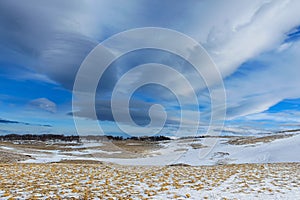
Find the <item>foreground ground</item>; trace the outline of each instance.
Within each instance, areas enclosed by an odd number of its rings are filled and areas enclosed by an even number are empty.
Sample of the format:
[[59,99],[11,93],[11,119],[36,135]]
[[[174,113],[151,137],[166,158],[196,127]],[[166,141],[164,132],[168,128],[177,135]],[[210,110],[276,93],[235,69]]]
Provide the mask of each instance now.
[[124,166],[113,164],[84,164],[78,161],[69,163],[37,164],[0,164],[0,199],[7,199],[76,199],[300,199],[300,163],[255,164],[192,167],[190,166]]

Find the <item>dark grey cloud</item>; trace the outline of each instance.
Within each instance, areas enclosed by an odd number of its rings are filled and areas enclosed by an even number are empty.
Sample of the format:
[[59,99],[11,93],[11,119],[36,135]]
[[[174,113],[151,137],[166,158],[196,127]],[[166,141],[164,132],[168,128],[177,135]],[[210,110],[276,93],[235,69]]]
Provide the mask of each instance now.
[[29,123],[18,121],[11,120],[5,119],[0,118],[0,123],[5,124],[20,124],[30,126],[39,126],[48,127],[52,127],[51,125],[45,124],[35,124]]
[[[5,63],[0,66],[14,68],[14,66],[26,68],[33,74],[42,74],[68,89],[72,89],[74,78],[78,68],[85,57],[97,44],[96,40],[78,31],[81,25],[76,21],[81,19],[78,16],[84,7],[84,3],[80,1],[74,1],[70,3],[66,1],[42,1],[29,0],[26,4],[16,0],[8,1],[5,0],[0,2],[0,23],[1,27],[0,34],[0,47],[1,51],[0,62]],[[35,77],[28,75],[30,79]]]
[[[132,1],[125,4],[120,0],[110,4],[106,1],[94,1],[88,2],[76,0],[71,3],[66,0],[43,1],[29,0],[25,3],[15,0],[4,0],[0,2],[0,23],[1,27],[0,34],[0,42],[2,57],[1,55],[0,60],[13,64],[17,64],[30,69],[35,73],[39,73],[44,74],[53,80],[67,88],[72,89],[74,78],[81,63],[88,53],[102,40],[118,32],[132,28],[148,26],[158,26],[171,28],[182,27],[182,30],[187,27],[186,19],[190,17],[190,13],[187,8],[193,7],[196,1],[190,1],[187,3],[177,3],[175,5],[170,1]],[[116,72],[112,72],[109,76],[113,77]],[[160,13],[158,16],[153,13]],[[175,21],[174,16],[177,16]]]
[[[148,125],[150,122],[149,110],[153,103],[146,102],[141,100],[137,100],[135,99],[136,100],[131,100],[130,105],[130,114],[135,123],[142,126]],[[96,100],[95,110],[97,114],[97,119],[101,121],[109,121],[113,122],[115,121],[112,113],[111,105],[111,101],[109,100]],[[95,118],[91,115],[92,111],[87,109],[88,106],[83,102],[79,102],[82,104],[77,106],[81,109],[72,113],[68,113],[68,115],[73,115],[88,118],[88,119]],[[126,109],[124,107],[120,106],[120,107],[116,108],[119,116],[124,116],[119,122],[125,124],[129,122],[125,114],[126,113]],[[165,126],[174,125],[178,125],[179,121],[169,118],[167,118]],[[177,115],[179,115],[181,111],[178,111]],[[162,117],[158,115],[157,118]],[[120,101],[122,101],[121,98]]]
[[21,122],[8,120],[2,119],[0,119],[0,123],[12,124],[16,124]]

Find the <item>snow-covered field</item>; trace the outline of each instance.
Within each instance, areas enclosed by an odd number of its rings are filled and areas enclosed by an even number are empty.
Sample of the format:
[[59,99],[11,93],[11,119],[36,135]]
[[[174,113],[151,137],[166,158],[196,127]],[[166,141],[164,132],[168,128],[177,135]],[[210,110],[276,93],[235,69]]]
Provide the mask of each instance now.
[[300,177],[299,170],[300,164],[284,163],[286,164],[250,164],[218,166],[187,167],[183,166],[128,166],[101,164],[4,164],[0,165],[0,199],[69,199],[73,198],[78,199],[198,199],[300,199]]
[[[300,199],[300,134],[275,137],[248,138],[242,137],[223,137],[209,138],[216,143],[212,146],[206,146],[205,139],[201,138],[189,138],[158,142],[124,141],[119,142],[107,141],[98,142],[92,141],[81,144],[68,143],[56,144],[15,144],[11,142],[0,142],[0,158],[9,164],[0,164],[0,199],[68,199],[73,197],[77,199]],[[203,158],[203,151],[209,153]],[[86,164],[97,161],[97,164]]]
[[[40,146],[28,147],[25,145],[22,146],[5,143],[0,143],[0,151],[6,152],[17,153],[23,155],[31,156],[31,158],[20,162],[29,163],[41,163],[58,162],[62,160],[94,160],[125,165],[158,165],[162,166],[171,164],[182,163],[194,166],[206,165],[227,164],[256,163],[296,162],[300,162],[300,135],[296,134],[285,137],[281,137],[270,140],[261,140],[252,142],[252,140],[246,142],[234,144],[230,142],[234,138],[227,137],[212,138],[216,144],[212,146],[208,146],[204,145],[205,139],[201,138],[196,138],[178,139],[148,144],[149,148],[143,151],[136,151],[136,148],[143,149],[144,142],[137,142],[133,141],[122,143],[122,146],[112,142],[86,142],[80,145],[70,145],[66,144],[53,146],[50,145],[45,148],[40,149]],[[207,156],[203,156],[202,152],[207,152]]]

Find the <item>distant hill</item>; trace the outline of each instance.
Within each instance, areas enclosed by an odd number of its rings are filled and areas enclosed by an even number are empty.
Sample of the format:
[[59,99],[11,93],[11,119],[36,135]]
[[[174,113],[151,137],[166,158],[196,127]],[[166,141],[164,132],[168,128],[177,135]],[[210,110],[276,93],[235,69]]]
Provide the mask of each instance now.
[[7,134],[9,135],[4,135],[0,136],[0,140],[3,141],[54,141],[75,142],[81,142],[82,140],[86,140],[91,141],[91,140],[95,141],[108,140],[130,140],[149,141],[153,141],[172,140],[168,137],[164,136],[153,136],[147,137],[149,136],[137,137],[127,137],[107,135],[101,136],[90,135],[86,136],[75,136],[73,135],[69,136],[57,134],[43,134],[39,135],[35,134],[26,134],[22,135],[16,134]]

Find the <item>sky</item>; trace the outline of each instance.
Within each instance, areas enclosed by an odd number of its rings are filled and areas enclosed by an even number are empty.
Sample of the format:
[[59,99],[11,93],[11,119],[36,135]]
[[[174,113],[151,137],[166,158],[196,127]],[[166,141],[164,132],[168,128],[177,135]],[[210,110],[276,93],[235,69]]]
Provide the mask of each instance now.
[[[221,74],[226,94],[226,114],[224,130],[236,133],[257,133],[273,131],[280,129],[297,129],[300,124],[300,53],[300,0],[247,0],[243,1],[233,0],[221,1],[201,0],[175,1],[145,0],[116,1],[92,0],[50,0],[43,1],[31,0],[24,2],[17,0],[0,0],[0,134],[17,133],[38,133],[77,134],[73,116],[81,124],[85,134],[123,134],[116,122],[111,109],[112,92],[122,75],[140,65],[154,62],[173,67],[188,79],[196,90],[199,106],[186,101],[181,105],[177,97],[181,95],[187,97],[186,87],[179,81],[178,77],[163,73],[152,66],[148,66],[143,73],[133,73],[122,86],[122,90],[128,91],[135,83],[147,79],[164,80],[173,87],[180,95],[174,94],[166,87],[155,84],[144,85],[136,90],[130,98],[129,107],[130,115],[136,124],[132,125],[122,106],[117,109],[120,123],[129,130],[132,135],[155,131],[157,127],[146,127],[151,122],[165,122],[159,134],[172,135],[178,134],[182,136],[192,134],[197,120],[201,120],[197,133],[206,132],[212,113],[212,105],[211,92],[219,93],[223,89],[217,81],[210,84],[212,91],[205,87],[203,78],[199,77],[187,61],[169,52],[151,49],[145,49],[131,52],[119,58],[109,66],[99,81],[95,99],[96,118],[91,116],[88,102],[83,98],[76,101],[76,107],[72,109],[73,88],[76,75],[83,61],[98,44],[121,32],[135,28],[156,27],[171,29],[187,35],[203,46]],[[198,108],[201,114],[196,120],[192,117]],[[117,43],[119,49],[132,41]],[[94,126],[95,121],[101,125],[102,133]],[[116,100],[121,106],[125,99],[120,97]],[[187,114],[183,117],[179,116],[183,110]],[[183,128],[180,132],[176,131],[180,124]],[[107,50],[114,54],[113,48]]]

